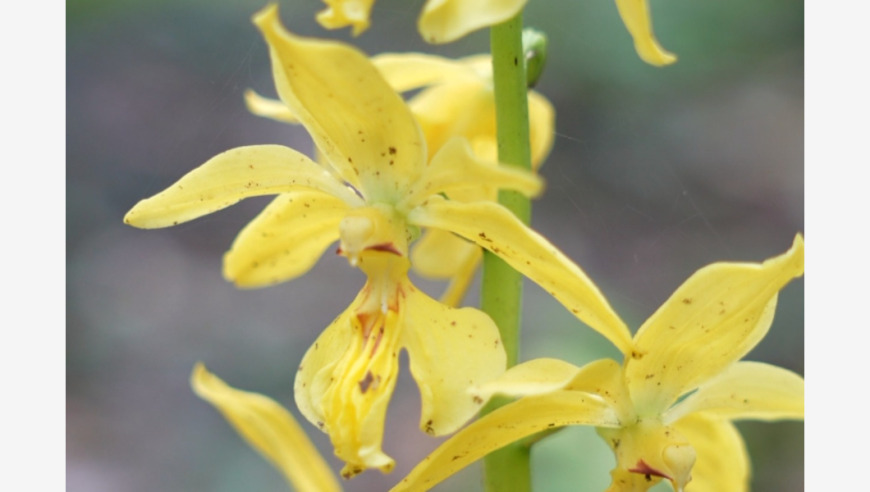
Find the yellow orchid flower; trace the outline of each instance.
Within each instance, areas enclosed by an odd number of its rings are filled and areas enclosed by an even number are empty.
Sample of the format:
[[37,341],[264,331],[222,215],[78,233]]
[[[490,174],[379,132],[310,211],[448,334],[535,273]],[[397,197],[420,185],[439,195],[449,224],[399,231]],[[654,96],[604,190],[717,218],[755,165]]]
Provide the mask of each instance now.
[[740,492],[748,489],[749,463],[745,445],[731,421],[741,419],[775,420],[804,418],[804,380],[795,373],[769,364],[739,360],[760,342],[772,324],[778,293],[790,280],[804,274],[803,239],[798,234],[792,247],[784,254],[761,263],[715,263],[694,273],[639,329],[622,365],[610,359],[597,360],[580,368],[556,359],[536,359],[511,368],[500,378],[471,391],[483,400],[495,394],[522,397],[465,427],[439,447],[394,488],[393,492],[427,489],[484,455],[512,442],[538,432],[567,425],[592,425],[613,449],[617,462],[608,491],[644,491],[666,478],[678,492]]
[[[430,159],[453,138],[460,136],[468,140],[476,156],[483,161],[497,163],[497,148],[491,59],[489,55],[478,55],[456,60],[418,53],[400,54],[388,53],[375,56],[371,60],[391,87],[398,92],[422,89],[407,102],[424,134]],[[472,280],[482,257],[480,248],[448,232],[428,229],[415,244],[411,253],[412,267],[416,273],[431,279],[449,279],[450,283],[440,301],[451,306],[458,305]],[[551,149],[553,142],[555,115],[553,107],[545,97],[534,91],[529,91],[528,97],[530,121],[531,162],[534,170],[538,169]],[[290,108],[281,102],[262,97],[249,89],[245,94],[246,103],[252,113],[287,123],[299,123]],[[481,183],[479,187],[463,190],[450,198],[468,201],[497,199],[497,189]]]
[[[418,28],[424,40],[430,43],[440,44],[456,40],[475,30],[503,22],[515,16],[525,5],[527,0],[427,0],[418,21]],[[327,29],[336,29],[352,26],[353,35],[357,36],[367,29],[370,23],[369,19],[374,0],[322,0],[329,6],[317,15],[318,22]]]
[[677,59],[676,55],[665,50],[660,46],[652,31],[652,23],[648,0],[616,0],[618,11],[626,27],[633,39],[636,51],[642,60],[652,65],[662,66],[674,63]]
[[239,390],[231,387],[215,375],[209,372],[202,363],[197,363],[191,376],[191,385],[196,394],[217,408],[244,440],[283,473],[288,482],[299,492],[341,492],[341,486],[329,466],[291,414],[278,403],[263,395]]
[[472,308],[454,309],[438,303],[416,289],[407,278],[409,244],[421,227],[450,231],[494,252],[556,297],[568,309],[623,350],[630,348],[630,333],[595,286],[578,267],[499,204],[455,199],[482,182],[534,195],[541,190],[541,180],[532,174],[491,165],[478,159],[461,138],[447,143],[429,160],[422,134],[407,106],[364,55],[346,44],[297,37],[284,29],[273,5],[253,17],[270,48],[275,83],[282,101],[309,132],[328,166],[322,166],[292,149],[272,144],[235,148],[214,157],[159,194],[138,203],[125,217],[125,223],[144,229],[171,226],[220,210],[250,196],[280,195],[240,233],[224,260],[224,275],[241,287],[258,287],[296,278],[308,271],[331,243],[340,239],[339,252],[368,275],[366,285],[351,305],[328,327],[304,357],[296,378],[295,397],[303,414],[330,435],[338,456],[348,463],[342,474],[350,476],[372,466],[389,472],[394,461],[380,450],[386,409],[396,381],[399,351],[406,348],[422,400],[421,429],[436,436],[454,431],[477,411],[483,402],[466,394],[467,385],[488,383],[505,369],[505,357],[496,327],[486,314]]

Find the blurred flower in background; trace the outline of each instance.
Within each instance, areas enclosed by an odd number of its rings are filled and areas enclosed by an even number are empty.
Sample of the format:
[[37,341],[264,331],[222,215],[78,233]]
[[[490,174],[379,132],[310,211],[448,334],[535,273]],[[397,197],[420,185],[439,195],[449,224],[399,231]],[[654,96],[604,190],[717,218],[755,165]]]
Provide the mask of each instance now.
[[[72,491],[233,490],[286,490],[284,479],[231,432],[219,416],[190,392],[187,377],[198,359],[238,387],[274,396],[296,414],[290,381],[305,350],[364,283],[364,275],[347,267],[344,259],[327,255],[308,276],[310,281],[255,291],[238,290],[220,278],[221,257],[239,230],[267,204],[254,198],[205,219],[155,234],[125,227],[120,218],[138,199],[163,189],[185,172],[230,147],[271,143],[313,150],[304,129],[278,125],[248,113],[242,96],[247,87],[272,97],[268,55],[249,19],[258,6],[245,2],[168,2],[80,0],[67,4],[67,488]],[[557,109],[555,145],[542,171],[549,190],[535,204],[533,226],[584,267],[631,326],[640,325],[688,275],[704,264],[725,260],[762,261],[803,229],[803,5],[781,0],[717,2],[682,0],[652,3],[656,37],[681,60],[663,69],[640,61],[613,2],[567,2],[559,6],[532,0],[524,13],[526,24],[545,31],[550,38],[548,66],[536,87]],[[603,338],[586,329],[542,290],[527,284],[523,358],[557,357],[577,365],[618,354]],[[590,429],[575,428],[547,439],[535,450],[536,490],[561,491],[580,481],[599,491],[608,485],[613,454]],[[799,423],[738,423],[753,459],[753,490],[790,491],[803,489],[803,426]],[[415,28],[422,2],[377,0],[372,11],[378,22],[352,41],[371,55],[401,48],[457,57],[488,51],[488,34],[481,30],[447,46],[427,46]],[[404,438],[418,435],[419,399],[410,376],[400,377],[388,419],[394,423],[385,438],[384,451],[401,458],[390,477],[368,472],[353,480],[347,490],[386,490],[440,441]],[[803,373],[803,279],[782,290],[775,322],[765,340],[746,357]],[[325,31],[313,20],[322,3],[281,1],[282,17],[299,34],[350,40],[348,31]],[[473,466],[444,484],[441,490],[459,490],[476,485],[479,473]],[[308,430],[325,456],[332,457],[328,439]],[[418,285],[436,297],[443,286],[419,280]],[[474,286],[466,302],[476,303]]]

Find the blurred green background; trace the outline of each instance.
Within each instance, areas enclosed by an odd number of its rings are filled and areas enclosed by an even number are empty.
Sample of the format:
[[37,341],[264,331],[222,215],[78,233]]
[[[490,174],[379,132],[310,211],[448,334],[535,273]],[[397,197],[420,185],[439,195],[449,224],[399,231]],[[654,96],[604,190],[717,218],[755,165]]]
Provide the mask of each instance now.
[[[266,47],[248,19],[264,1],[73,0],[67,3],[67,485],[68,491],[186,491],[287,490],[281,476],[242,442],[210,406],[194,397],[187,380],[197,360],[237,387],[268,394],[291,407],[295,366],[319,332],[348,304],[363,283],[363,275],[330,253],[303,279],[264,290],[237,290],[221,278],[221,256],[237,233],[269,200],[257,198],[179,227],[145,232],[122,225],[122,215],[138,200],[155,193],[217,153],[241,145],[277,143],[308,151],[312,144],[303,130],[249,115],[241,98],[246,87],[273,96]],[[525,22],[550,34],[550,62],[537,88],[558,108],[555,148],[542,170],[549,190],[534,206],[534,226],[588,271],[634,330],[697,268],[717,260],[758,261],[785,251],[803,226],[803,3],[787,0],[652,0],[655,29],[661,44],[681,57],[677,64],[660,70],[639,61],[612,1],[529,1]],[[542,492],[604,490],[613,455],[591,429],[573,427],[543,442],[534,453],[536,489]],[[522,357],[556,356],[578,364],[617,352],[533,284],[527,284]],[[803,423],[740,423],[754,465],[753,490],[803,491]],[[392,476],[370,471],[346,484],[349,491],[385,491],[439,443],[418,431],[419,396],[405,366],[389,412],[385,450],[399,461]],[[424,45],[414,27],[423,1],[377,0],[371,29],[352,41],[370,54],[399,49],[459,56],[487,51],[488,36],[481,31],[449,46]],[[748,358],[771,362],[804,374],[803,279],[798,279],[782,292],[773,329]],[[312,19],[323,4],[314,0],[281,0],[283,21],[296,33],[349,40],[348,32],[325,32]],[[481,476],[473,466],[436,490],[474,490]],[[304,423],[325,454],[332,456],[325,435]]]

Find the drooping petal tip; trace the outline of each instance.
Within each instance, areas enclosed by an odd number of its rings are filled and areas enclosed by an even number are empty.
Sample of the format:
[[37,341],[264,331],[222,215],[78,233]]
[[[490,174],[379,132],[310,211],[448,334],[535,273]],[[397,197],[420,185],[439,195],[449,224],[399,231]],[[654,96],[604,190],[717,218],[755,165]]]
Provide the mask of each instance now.
[[677,61],[676,55],[665,50],[660,46],[653,33],[651,16],[649,10],[648,0],[616,0],[618,11],[627,29],[633,38],[636,51],[642,60],[654,66],[663,66],[671,64]]
[[191,385],[195,393],[217,409],[247,443],[282,472],[289,483],[299,492],[339,492],[341,488],[333,472],[291,414],[281,405],[264,395],[238,390],[228,385],[215,375],[210,373],[200,361],[195,366],[191,376]]

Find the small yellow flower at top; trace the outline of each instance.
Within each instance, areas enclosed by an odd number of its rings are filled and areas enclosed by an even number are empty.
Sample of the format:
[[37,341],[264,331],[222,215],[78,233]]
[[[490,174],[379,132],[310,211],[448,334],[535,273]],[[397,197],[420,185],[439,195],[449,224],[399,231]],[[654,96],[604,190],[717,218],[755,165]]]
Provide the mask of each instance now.
[[241,287],[260,287],[296,278],[307,272],[330,245],[339,239],[339,252],[369,277],[360,294],[307,351],[296,377],[295,399],[305,417],[329,434],[338,456],[347,463],[342,474],[347,478],[370,467],[390,471],[394,460],[381,450],[385,416],[398,374],[398,353],[405,348],[422,400],[420,427],[432,436],[453,432],[478,411],[483,401],[466,393],[469,384],[484,384],[505,371],[505,356],[496,326],[488,316],[473,308],[454,309],[437,302],[415,288],[408,279],[409,246],[422,227],[449,231],[490,250],[552,294],[573,314],[625,351],[631,347],[627,328],[584,272],[505,208],[489,201],[463,201],[463,193],[484,183],[533,195],[543,188],[540,179],[530,173],[496,166],[479,159],[461,137],[446,143],[430,160],[420,128],[407,106],[362,53],[342,43],[302,38],[285,31],[273,5],[253,17],[270,48],[274,78],[281,101],[309,132],[326,164],[320,165],[297,151],[273,144],[235,148],[213,158],[159,194],[138,203],[125,217],[125,223],[142,228],[168,227],[220,210],[250,196],[279,195],[239,235],[224,259],[224,275]]
[[[427,145],[429,159],[434,158],[441,148],[457,136],[463,137],[469,142],[474,153],[483,162],[497,163],[497,150],[494,96],[493,92],[491,60],[490,55],[478,55],[455,60],[438,56],[415,53],[385,53],[370,59],[394,90],[402,92],[423,89],[409,100],[408,104],[423,132]],[[411,250],[412,267],[415,272],[428,278],[451,280],[440,301],[454,307],[459,304],[473,277],[482,256],[478,246],[443,230],[426,230]],[[531,161],[534,170],[539,169],[553,145],[555,114],[552,105],[545,97],[533,90],[528,95],[530,127]],[[288,123],[298,123],[290,108],[280,101],[267,99],[249,90],[244,95],[249,109],[255,114]],[[498,190],[482,181],[478,186],[455,193],[450,197],[464,201],[496,200]]]
[[[528,0],[427,0],[418,21],[418,28],[423,39],[430,43],[438,44],[451,42],[473,31],[509,20],[522,10]],[[328,7],[317,15],[318,22],[325,28],[335,29],[351,26],[355,37],[367,29],[370,23],[370,13],[375,0],[323,0]]]
[[484,400],[495,394],[522,397],[465,427],[439,447],[394,488],[394,492],[427,489],[490,452],[537,432],[568,425],[594,425],[613,451],[617,460],[608,492],[643,492],[665,479],[679,492],[740,492],[748,490],[750,465],[742,438],[732,421],[741,419],[772,420],[804,418],[804,380],[786,369],[763,363],[739,360],[761,341],[772,324],[779,290],[804,272],[804,243],[799,234],[788,252],[761,263],[715,263],[696,272],[640,327],[622,364],[607,358],[578,367],[556,359],[536,359],[513,367],[496,380],[471,391]]

